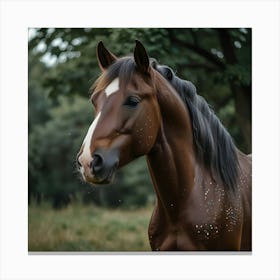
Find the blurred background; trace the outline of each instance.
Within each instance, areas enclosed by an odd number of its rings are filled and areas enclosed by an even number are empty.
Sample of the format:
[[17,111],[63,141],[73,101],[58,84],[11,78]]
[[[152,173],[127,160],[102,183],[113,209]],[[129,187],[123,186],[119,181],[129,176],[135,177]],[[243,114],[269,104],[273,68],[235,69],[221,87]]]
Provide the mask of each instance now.
[[82,182],[76,170],[75,157],[94,117],[94,112],[89,99],[89,88],[100,74],[96,56],[96,45],[101,39],[107,48],[118,56],[132,54],[136,38],[143,43],[150,57],[154,57],[161,63],[172,67],[180,78],[192,81],[196,86],[198,94],[202,95],[212,107],[232,136],[238,148],[248,154],[251,150],[251,29],[244,28],[232,29],[201,29],[139,28],[135,29],[101,28],[30,28],[28,42],[28,181],[29,251],[142,251],[149,250],[147,231],[150,217],[153,209],[154,193],[144,156],[118,171],[115,181],[106,187],[93,187]]

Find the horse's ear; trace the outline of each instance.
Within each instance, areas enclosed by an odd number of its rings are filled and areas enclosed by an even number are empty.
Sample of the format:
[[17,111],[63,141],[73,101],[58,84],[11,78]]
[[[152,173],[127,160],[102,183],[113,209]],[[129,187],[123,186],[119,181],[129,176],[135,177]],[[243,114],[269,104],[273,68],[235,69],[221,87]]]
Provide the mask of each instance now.
[[150,64],[148,55],[144,47],[140,41],[136,40],[136,45],[134,51],[134,59],[138,69],[142,72],[144,73],[148,73],[149,68]]
[[105,47],[102,41],[100,41],[97,46],[97,57],[99,65],[99,66],[103,72],[104,71],[112,64],[117,60],[117,57],[105,48]]

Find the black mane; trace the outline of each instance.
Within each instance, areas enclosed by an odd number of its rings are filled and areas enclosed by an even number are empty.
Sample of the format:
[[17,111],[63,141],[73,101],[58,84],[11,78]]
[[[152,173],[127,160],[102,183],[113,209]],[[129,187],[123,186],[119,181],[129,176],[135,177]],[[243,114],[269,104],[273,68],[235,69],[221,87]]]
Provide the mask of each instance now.
[[190,82],[179,78],[170,67],[158,64],[155,60],[151,60],[152,67],[157,71],[170,83],[180,96],[182,100],[186,105],[189,111],[192,122],[194,144],[197,156],[201,163],[203,163],[207,169],[211,171],[212,176],[217,176],[232,190],[236,189],[236,186],[238,174],[238,161],[236,148],[231,137],[211,108],[209,106],[203,97],[197,94],[195,86]]

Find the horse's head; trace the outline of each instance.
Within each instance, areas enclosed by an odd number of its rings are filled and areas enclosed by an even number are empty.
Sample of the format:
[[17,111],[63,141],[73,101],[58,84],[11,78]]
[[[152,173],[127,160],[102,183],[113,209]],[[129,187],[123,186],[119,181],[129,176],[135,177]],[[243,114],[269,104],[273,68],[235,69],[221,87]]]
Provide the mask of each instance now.
[[161,120],[160,115],[160,111],[156,95],[156,89],[153,81],[155,73],[150,65],[149,58],[143,45],[137,40],[133,57],[127,57],[119,59],[106,49],[101,41],[98,45],[97,50],[97,57],[102,74],[94,85],[94,89],[91,99],[93,105],[95,109],[95,118],[89,128],[77,157],[79,167],[84,180],[96,184],[102,184],[109,183],[112,179],[117,169],[138,157],[149,153],[153,147],[156,140],[160,125]]

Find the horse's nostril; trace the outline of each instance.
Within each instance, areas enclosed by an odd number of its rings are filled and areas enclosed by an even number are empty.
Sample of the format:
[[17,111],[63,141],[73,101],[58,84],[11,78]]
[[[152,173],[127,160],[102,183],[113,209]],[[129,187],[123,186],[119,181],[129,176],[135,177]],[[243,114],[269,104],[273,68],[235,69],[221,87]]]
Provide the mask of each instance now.
[[102,169],[103,165],[103,161],[104,163],[102,156],[98,154],[94,154],[93,157],[93,159],[90,164],[90,168],[94,171],[92,172],[97,172]]

